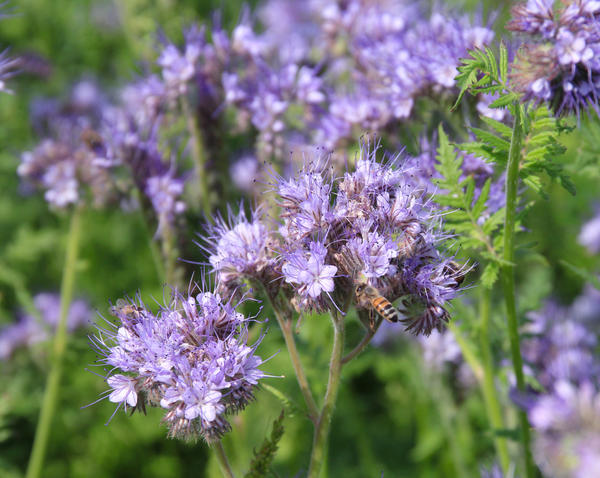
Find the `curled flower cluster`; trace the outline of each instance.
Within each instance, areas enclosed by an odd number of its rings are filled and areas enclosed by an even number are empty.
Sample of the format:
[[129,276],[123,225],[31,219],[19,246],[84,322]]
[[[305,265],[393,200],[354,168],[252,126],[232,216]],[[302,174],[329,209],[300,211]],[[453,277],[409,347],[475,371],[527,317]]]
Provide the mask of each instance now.
[[[16,323],[5,327],[0,330],[0,360],[8,359],[13,354],[15,350],[21,347],[29,347],[36,343],[49,339],[52,332],[58,324],[60,315],[60,297],[53,293],[39,293],[33,299],[33,303],[38,312],[36,316],[25,314],[21,315]],[[86,325],[90,320],[92,312],[87,303],[82,300],[75,300],[70,306],[67,318],[67,330],[73,331]]]
[[258,368],[263,362],[255,353],[256,346],[251,347],[246,344],[248,318],[236,311],[236,306],[221,299],[220,294],[204,291],[186,297],[174,290],[170,302],[154,314],[139,301],[119,301],[111,311],[120,322],[99,331],[91,340],[103,358],[98,362],[111,368],[106,380],[110,388],[108,395],[109,400],[125,408],[142,409],[147,405],[163,407],[166,411],[163,421],[169,427],[169,436],[190,439],[202,437],[207,440],[217,439],[231,428],[225,417],[242,409],[253,399],[253,392],[259,380],[265,376]]
[[[437,248],[446,238],[439,230],[439,218],[431,201],[410,179],[410,170],[395,156],[380,164],[375,157],[379,148],[362,143],[353,171],[347,171],[342,178],[333,178],[326,156],[307,159],[305,167],[292,179],[276,178],[273,185],[281,211],[276,230],[269,229],[258,213],[249,222],[242,213],[235,224],[228,225],[219,220],[207,239],[211,264],[222,286],[232,291],[246,280],[261,282],[273,298],[282,291],[299,311],[346,308],[358,284],[365,283],[375,287],[392,302],[400,298],[400,307],[406,327],[415,333],[429,335],[433,329],[439,328],[448,320],[447,305],[457,294],[465,271]],[[356,296],[356,304],[359,309],[371,309],[370,304]]]
[[516,86],[525,94],[525,98],[540,102],[548,102],[556,115],[582,111],[591,106],[598,112],[598,90],[600,67],[598,56],[600,52],[600,27],[598,23],[600,12],[600,3],[594,0],[574,0],[564,1],[556,11],[553,0],[529,0],[525,3],[519,4],[513,8],[513,17],[506,28],[527,35],[536,42],[523,45],[517,56],[517,62],[513,76]]

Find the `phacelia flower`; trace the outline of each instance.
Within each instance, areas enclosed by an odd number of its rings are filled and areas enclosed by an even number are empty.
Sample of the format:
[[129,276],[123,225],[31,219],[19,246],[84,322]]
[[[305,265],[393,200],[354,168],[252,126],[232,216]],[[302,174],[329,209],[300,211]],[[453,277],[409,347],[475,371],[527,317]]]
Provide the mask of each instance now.
[[600,4],[595,1],[581,0],[564,2],[556,11],[553,7],[554,2],[550,0],[530,0],[513,8],[513,17],[508,25],[508,29],[527,35],[532,39],[531,43],[524,44],[517,55],[513,76],[516,87],[524,94],[524,99],[538,102],[548,102],[556,115],[577,113],[590,107],[598,110],[598,89],[600,69],[600,63],[597,58],[600,51],[600,28],[598,24],[598,15],[600,15]]
[[126,408],[143,409],[146,405],[159,406],[167,411],[163,421],[169,429],[169,436],[193,440],[201,437],[209,441],[220,437],[231,428],[226,417],[243,409],[253,398],[253,394],[259,380],[265,376],[258,368],[263,362],[255,353],[256,346],[247,346],[247,328],[249,319],[235,310],[237,306],[222,299],[219,294],[195,289],[194,294],[185,296],[173,290],[171,301],[154,314],[140,302],[120,300],[111,312],[119,321],[99,330],[91,339],[95,347],[102,356],[98,363],[111,367],[105,379],[110,388],[107,394],[110,401]]
[[[431,201],[411,180],[408,169],[397,155],[382,163],[377,161],[377,147],[362,143],[354,166],[339,179],[332,176],[328,159],[319,154],[313,158],[306,156],[303,168],[292,178],[275,177],[272,185],[282,212],[271,229],[254,219],[250,224],[242,214],[229,228],[219,224],[208,239],[211,263],[220,281],[238,283],[241,279],[260,280],[273,299],[281,288],[298,311],[315,310],[344,307],[354,296],[356,285],[365,282],[375,287],[391,302],[403,297],[404,321],[413,332],[428,335],[448,320],[447,304],[457,295],[464,270],[445,257],[437,248],[447,237],[439,229],[439,215]],[[358,300],[357,307],[371,307]]]

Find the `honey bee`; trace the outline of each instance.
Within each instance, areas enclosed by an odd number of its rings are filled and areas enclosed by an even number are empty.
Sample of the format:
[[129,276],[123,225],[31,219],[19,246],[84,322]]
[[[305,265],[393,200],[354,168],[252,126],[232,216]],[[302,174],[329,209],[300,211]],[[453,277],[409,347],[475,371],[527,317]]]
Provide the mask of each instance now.
[[116,317],[123,316],[133,319],[137,319],[142,315],[143,309],[135,304],[130,304],[123,299],[118,299],[115,306],[111,306],[111,314]]
[[376,288],[363,283],[358,285],[356,289],[356,295],[359,302],[368,302],[377,313],[383,318],[390,322],[395,323],[400,320],[400,312],[393,306],[391,302],[381,295],[381,294]]

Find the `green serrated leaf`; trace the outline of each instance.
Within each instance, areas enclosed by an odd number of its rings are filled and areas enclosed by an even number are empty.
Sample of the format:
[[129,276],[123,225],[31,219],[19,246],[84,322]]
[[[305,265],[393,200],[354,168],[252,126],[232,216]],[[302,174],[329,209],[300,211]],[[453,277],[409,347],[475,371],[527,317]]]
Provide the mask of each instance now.
[[514,101],[518,99],[518,96],[514,93],[508,93],[506,94],[501,96],[497,99],[488,105],[491,108],[501,108],[513,103]]
[[491,128],[493,129],[504,137],[510,139],[512,135],[512,129],[503,123],[499,121],[493,119],[486,116],[481,116],[481,120],[485,123]]
[[491,185],[491,178],[488,178],[484,184],[481,190],[479,197],[473,206],[472,213],[473,217],[479,217],[486,208],[486,202],[489,196],[490,189]]
[[481,276],[481,282],[484,287],[491,289],[495,282],[497,281],[500,269],[500,265],[495,262],[488,262],[484,268],[483,272]]
[[506,48],[503,42],[501,42],[499,50],[500,54],[500,59],[499,64],[501,80],[506,83],[508,79],[508,53]]
[[471,127],[470,130],[475,134],[477,138],[484,142],[501,150],[508,152],[510,147],[510,142],[498,137],[492,133],[475,127]]
[[284,432],[283,422],[284,418],[284,412],[283,409],[278,418],[273,423],[272,430],[270,436],[265,439],[258,451],[254,450],[254,456],[250,464],[250,469],[244,476],[244,478],[265,478],[269,472],[272,463],[278,448],[278,444],[282,437]]

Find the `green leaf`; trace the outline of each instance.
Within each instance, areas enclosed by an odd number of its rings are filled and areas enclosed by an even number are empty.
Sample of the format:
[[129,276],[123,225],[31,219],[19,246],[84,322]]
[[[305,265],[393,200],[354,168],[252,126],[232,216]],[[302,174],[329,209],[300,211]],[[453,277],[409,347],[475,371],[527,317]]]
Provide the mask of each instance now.
[[490,108],[499,108],[504,107],[512,103],[516,100],[518,99],[518,95],[515,95],[517,94],[511,92],[511,93],[506,94],[501,96],[497,99],[491,103],[489,105]]
[[273,423],[272,430],[270,436],[265,439],[258,451],[254,450],[254,456],[250,464],[250,469],[244,476],[244,478],[264,478],[270,470],[270,468],[278,448],[278,444],[282,437],[284,432],[283,422],[284,416],[283,409],[278,418]]
[[481,190],[480,196],[475,203],[473,207],[472,212],[473,216],[478,218],[486,208],[486,202],[488,198],[491,185],[491,178],[488,178],[485,183]]
[[481,282],[484,287],[491,289],[494,284],[497,280],[500,269],[500,265],[496,262],[488,262],[485,267],[481,276]]
[[600,280],[597,276],[590,272],[584,269],[578,267],[572,264],[571,264],[564,260],[559,260],[560,264],[582,279],[591,284],[597,289],[600,290]]
[[481,116],[480,119],[490,127],[500,134],[504,137],[510,139],[512,135],[512,129],[503,123],[499,121],[493,119],[486,116]]
[[496,136],[492,133],[478,128],[472,127],[469,129],[475,134],[477,138],[484,142],[501,150],[508,152],[510,147],[510,142]]
[[301,416],[306,414],[305,413],[302,408],[292,399],[278,389],[270,385],[266,384],[261,384],[261,388],[267,391],[276,397],[282,404],[287,412],[288,417],[293,417],[297,415]]
[[500,54],[500,71],[501,81],[506,83],[508,79],[508,53],[506,48],[503,42],[501,42],[499,50]]

